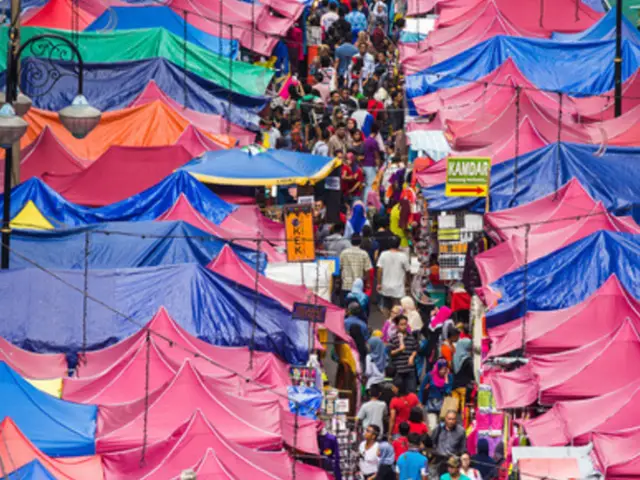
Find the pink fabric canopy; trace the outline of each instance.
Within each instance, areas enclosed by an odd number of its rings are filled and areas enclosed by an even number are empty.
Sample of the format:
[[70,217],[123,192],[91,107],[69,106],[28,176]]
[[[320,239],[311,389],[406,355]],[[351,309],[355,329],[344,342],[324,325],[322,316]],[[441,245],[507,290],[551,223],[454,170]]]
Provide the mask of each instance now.
[[285,17],[290,18],[296,19],[300,17],[304,9],[304,4],[300,2],[288,0],[262,0],[260,3],[269,7],[276,12],[280,14]]
[[[518,153],[521,155],[545,146],[548,142],[535,128],[529,118],[524,118],[520,124],[518,136],[519,143],[516,142],[516,133],[512,131],[507,133],[505,138],[490,145],[476,149],[464,151],[464,152],[454,150],[450,153],[450,157],[462,156],[473,157],[489,157],[493,166],[515,157],[516,153],[516,144],[518,144]],[[416,174],[417,181],[426,188],[446,182],[446,173],[447,163],[445,158],[424,170]]]
[[[239,445],[225,437],[217,428],[213,426],[201,411],[196,411],[188,420],[165,439],[147,446],[144,452],[145,463],[140,462],[143,452],[141,447],[117,453],[103,454],[103,464],[106,479],[134,478],[139,479],[157,479],[162,480],[179,476],[182,470],[196,466],[203,468],[202,464],[209,464],[208,468],[212,468],[209,456],[215,455],[221,469],[231,478],[258,480],[276,480],[291,477],[293,461],[287,452],[261,452]],[[296,475],[302,478],[313,480],[328,480],[326,473],[316,468],[303,466],[296,462]]]
[[538,399],[543,404],[552,404],[558,401],[576,399],[593,398],[622,387],[638,379],[635,366],[640,360],[640,342],[636,325],[629,319],[625,319],[619,328],[590,343],[574,350],[548,355],[532,356],[528,364],[512,372],[492,374],[489,380],[492,386],[498,409],[524,407],[533,403]]
[[[160,101],[174,110],[196,127],[204,131],[209,131],[215,133],[220,133],[227,132],[227,120],[220,115],[203,113],[184,107],[177,102],[162,91],[155,81],[150,81],[145,88],[128,106],[131,107],[142,105],[156,101]],[[240,146],[250,145],[255,139],[255,133],[249,131],[235,124],[231,124],[230,127],[229,135],[237,139]]]
[[[578,220],[574,220],[572,225],[550,231],[542,232],[538,231],[528,236],[528,261],[532,262],[598,231],[602,230],[635,234],[640,233],[640,227],[634,222],[632,217],[619,218],[610,214],[599,201],[590,212],[584,212],[590,215]],[[525,238],[520,235],[514,235],[506,241],[476,256],[475,260],[483,285],[488,285],[504,275],[521,267],[525,261]]]
[[622,146],[636,146],[640,144],[640,104],[619,117],[603,121],[596,124],[592,124],[585,127],[590,136],[590,142],[598,144]]
[[0,361],[4,361],[14,370],[22,376],[26,378],[40,380],[60,378],[67,376],[68,368],[66,358],[64,354],[39,354],[23,350],[0,337]]
[[593,435],[593,441],[594,449],[592,453],[592,458],[594,462],[604,474],[606,479],[609,480],[640,478],[640,429],[640,425],[626,430],[613,433],[597,433]]
[[[204,231],[223,239],[231,241],[237,244],[253,250],[257,249],[256,242],[252,242],[247,240],[233,240],[238,237],[243,235],[231,230],[214,224],[204,217],[193,207],[185,196],[181,194],[172,207],[156,219],[163,221],[174,221],[178,220],[186,222]],[[261,251],[266,255],[269,262],[277,263],[286,261],[286,255],[276,250],[272,245],[267,242],[261,242]],[[239,260],[238,262],[245,263]]]
[[[573,102],[576,108],[579,121],[584,122],[596,122],[614,118],[615,110],[615,93],[612,89],[608,95],[587,97],[581,98],[574,98]],[[640,105],[640,76],[637,70],[623,83],[622,90],[622,111],[627,112]]]
[[[485,225],[489,235],[497,241],[504,241],[515,235],[524,237],[524,228],[508,228],[512,226],[521,225],[524,219],[533,225],[529,234],[546,232],[564,228],[568,226],[572,226],[575,222],[574,218],[592,210],[595,206],[596,202],[575,178],[564,185],[558,191],[536,200],[510,209],[484,214]],[[566,221],[557,221],[566,218]],[[555,221],[549,223],[550,219]]]
[[281,448],[284,442],[293,448],[295,442],[298,450],[318,455],[315,421],[303,418],[298,419],[300,428],[296,435],[288,428],[283,428],[283,415],[289,415],[278,400],[269,395],[253,395],[245,397],[229,394],[208,383],[207,379],[197,372],[190,361],[186,361],[171,381],[153,394],[153,399],[149,400],[147,411],[144,397],[130,403],[100,407],[96,437],[96,453],[106,453],[126,450],[141,446],[143,439],[141,433],[146,426],[146,435],[149,443],[155,443],[165,438],[186,421],[196,410],[215,424],[217,429],[223,432],[228,439],[250,448],[275,450]]
[[256,205],[241,205],[223,220],[221,227],[237,232],[235,236],[245,236],[249,239],[253,239],[262,238],[270,243],[275,245],[281,243],[284,247],[285,235],[285,228],[283,223],[276,222],[264,216]]
[[[590,343],[618,329],[626,319],[630,319],[636,326],[640,327],[640,303],[629,294],[620,283],[617,277],[613,275],[585,301],[566,309],[551,311],[532,311],[527,314],[525,332],[526,350],[529,355],[540,355],[570,350]],[[522,318],[490,329],[488,333],[491,340],[490,356],[500,356],[518,349],[522,347]]]
[[563,446],[568,444],[579,445],[585,445],[591,442],[594,433],[614,433],[640,426],[640,411],[637,407],[640,396],[640,379],[631,384],[599,397],[582,400],[559,402],[554,405],[552,409],[540,416],[523,423],[528,438],[533,446]]
[[47,184],[68,200],[77,204],[97,207],[115,203],[141,192],[157,184],[176,169],[184,165],[192,159],[192,154],[180,145],[157,147],[142,147],[112,146],[84,171],[67,175],[55,175],[46,173],[41,177]]
[[[344,323],[344,310],[319,297],[302,285],[294,285],[284,284],[260,275],[258,285],[258,292],[279,302],[288,310],[292,310],[294,302],[307,303],[316,303],[327,308],[325,327],[343,340],[349,340],[349,336],[345,330]],[[231,248],[225,246],[217,257],[208,265],[209,269],[237,283],[253,290],[255,286],[255,281],[256,272],[238,258]]]

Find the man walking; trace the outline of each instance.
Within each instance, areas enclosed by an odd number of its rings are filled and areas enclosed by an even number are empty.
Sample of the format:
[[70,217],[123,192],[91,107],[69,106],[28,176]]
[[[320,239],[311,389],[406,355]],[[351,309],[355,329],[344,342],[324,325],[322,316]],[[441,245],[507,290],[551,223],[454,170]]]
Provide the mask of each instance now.
[[428,480],[428,460],[421,452],[421,441],[420,436],[416,433],[411,433],[408,435],[409,445],[409,450],[400,456],[397,463],[396,470],[399,480]]
[[432,438],[434,447],[433,451],[435,461],[432,470],[439,475],[446,473],[447,469],[447,461],[450,456],[459,456],[466,451],[466,434],[464,428],[457,423],[457,412],[454,410],[449,410],[445,415],[444,425],[440,425],[432,432]]
[[362,240],[360,234],[353,234],[351,241],[351,247],[342,251],[339,258],[340,264],[342,296],[341,295],[342,304],[344,304],[344,300],[352,288],[354,281],[359,278],[362,279],[365,284],[369,283],[368,274],[372,267],[371,261],[367,252],[360,247]]
[[400,302],[400,299],[406,295],[406,287],[410,266],[408,257],[406,253],[400,250],[400,238],[396,236],[391,239],[391,248],[380,255],[377,264],[378,269],[377,278],[378,281],[377,286],[378,293],[382,296],[382,306],[385,316],[391,308]]

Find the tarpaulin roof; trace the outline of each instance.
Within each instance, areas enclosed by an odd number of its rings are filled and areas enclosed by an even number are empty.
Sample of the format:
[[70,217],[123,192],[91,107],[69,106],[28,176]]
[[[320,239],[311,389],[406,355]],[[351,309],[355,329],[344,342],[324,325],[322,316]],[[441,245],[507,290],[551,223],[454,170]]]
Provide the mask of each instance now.
[[[82,31],[92,22],[95,17],[91,10],[85,10],[86,1],[81,4],[73,4],[72,0],[45,0],[42,5],[38,5],[38,7],[24,13],[20,23],[24,26],[37,26],[51,28],[58,28],[68,30],[72,30],[75,28]],[[77,19],[72,18],[75,13],[77,15]]]
[[[225,90],[208,80],[185,70],[163,58],[114,63],[85,63],[83,67],[84,77],[83,91],[91,104],[103,112],[127,108],[143,93],[150,82],[155,82],[160,89],[174,100],[173,109],[187,120],[195,120],[188,110],[183,112],[182,105],[202,113],[213,114],[227,118],[234,124],[250,128],[257,128],[259,119],[257,113],[266,105],[266,98],[234,94],[230,96]],[[44,68],[54,68],[61,73],[60,79],[40,86],[27,82],[23,85],[23,92],[33,97],[34,106],[46,110],[57,111],[70,105],[77,92],[77,64],[34,58],[24,58],[22,62],[22,68],[38,71]],[[225,133],[227,128],[220,130],[221,120],[211,119],[206,126],[205,131],[216,133]],[[0,73],[0,78],[4,79],[4,73]]]
[[[573,43],[518,37],[496,36],[424,71],[407,77],[406,84],[408,96],[412,98],[445,88],[466,84],[479,79],[494,70],[510,57],[525,76],[536,86],[543,89],[557,92],[570,93],[574,96],[586,96],[603,93],[613,88],[613,65],[611,61],[615,52],[615,41],[609,40]],[[628,78],[640,67],[640,45],[625,40],[622,44],[622,81]]]
[[[640,235],[603,231],[599,231],[555,252],[530,263],[526,273],[527,288],[526,301],[528,310],[554,310],[571,306],[583,301],[605,282],[611,275],[616,274],[621,283],[633,297],[640,298]],[[524,266],[505,275],[491,285],[491,289],[501,296],[498,306],[487,313],[486,320],[489,327],[497,326],[523,316],[525,309],[523,293],[524,283]]]
[[598,231],[622,232],[640,234],[640,226],[636,225],[631,217],[620,219],[608,213],[599,201],[592,210],[583,212],[586,217],[571,220],[572,225],[560,229],[558,225],[548,224],[554,230],[530,233],[526,239],[521,235],[513,235],[506,241],[478,255],[474,258],[483,286],[497,280],[502,276],[519,268],[525,263],[525,257],[530,263]]
[[282,416],[289,414],[278,400],[258,395],[244,397],[226,393],[207,384],[207,380],[187,361],[168,384],[159,392],[154,392],[153,397],[146,406],[143,398],[133,403],[99,408],[100,425],[96,438],[96,451],[101,454],[126,450],[143,446],[142,430],[146,431],[146,441],[152,444],[167,438],[174,430],[182,425],[197,410],[216,425],[225,434],[227,439],[250,448],[276,450],[281,449],[284,443],[299,450],[311,454],[319,454],[316,433],[315,421],[304,419],[297,437],[291,436],[282,427]]
[[[184,66],[184,42],[180,37],[162,28],[147,28],[133,30],[102,32],[76,32],[79,38],[77,42],[84,62],[91,63],[103,63],[122,62],[162,57],[177,65]],[[197,45],[191,45],[186,52],[186,69],[216,84],[221,88],[230,88],[233,92],[250,96],[259,96],[264,94],[274,74],[273,70],[243,62],[231,61]],[[23,43],[38,35],[47,34],[56,34],[72,40],[75,34],[71,31],[33,27],[22,27],[21,32],[21,39]],[[6,69],[6,45],[1,45],[0,50],[0,69]],[[22,54],[26,56],[38,56],[35,49],[28,49]],[[7,36],[8,27],[2,27],[0,35]]]
[[65,175],[60,175],[45,173],[42,177],[47,184],[71,202],[89,206],[102,206],[120,201],[154,186],[168,176],[176,169],[190,161],[193,157],[183,146],[173,146],[159,147],[133,147],[117,146],[111,147],[84,171]]
[[[640,182],[634,166],[636,158],[640,157],[640,148],[607,147],[604,151],[596,146],[575,144],[562,142],[554,143],[519,157],[517,161],[517,186],[514,182],[516,161],[512,159],[491,167],[490,207],[493,212],[527,203],[550,194],[575,177],[594,200],[603,202],[605,208],[613,213],[628,213],[628,209],[637,204],[640,197]],[[444,197],[444,184],[422,190],[429,202],[429,209],[436,210],[467,209],[483,213],[485,205],[484,199]]]
[[[80,158],[88,160],[95,160],[113,145],[147,147],[172,145],[178,142],[181,136],[191,124],[175,111],[160,101],[148,104],[116,111],[103,113],[101,121],[89,135],[83,139],[74,138],[62,124],[56,113],[41,110],[33,108],[24,116],[29,124],[26,134],[21,138],[21,146],[25,147],[35,141],[47,125],[59,140],[64,144],[71,153]],[[218,143],[220,149],[234,146],[235,140],[225,135],[217,135],[207,132],[202,133]]]
[[7,476],[7,480],[56,480],[56,477],[51,473],[36,459],[19,468]]
[[[204,217],[218,225],[235,209],[233,205],[226,203],[206,187],[185,172],[176,172],[149,189],[119,202],[99,208],[93,209],[74,204],[66,200],[40,180],[33,178],[13,189],[11,195],[11,218],[15,219],[30,201],[34,204],[42,215],[54,226],[77,226],[112,221],[135,221],[154,220],[164,213],[183,195],[188,199],[190,204]],[[0,206],[4,203],[0,198]]]
[[640,360],[640,340],[636,326],[626,318],[619,328],[592,342],[574,350],[549,355],[531,356],[528,364],[512,372],[491,374],[489,380],[499,409],[523,407],[537,402],[548,405],[563,400],[593,398],[623,387],[638,378],[636,369],[632,366]]
[[163,28],[181,38],[186,38],[188,42],[207,49],[221,56],[236,58],[239,52],[239,46],[237,41],[218,37],[202,31],[189,24],[187,19],[185,27],[185,16],[177,13],[167,6],[132,5],[124,7],[111,7],[83,30],[86,31],[99,31],[147,29],[157,27]]
[[[614,6],[599,20],[590,27],[585,30],[574,33],[564,33],[554,32],[551,37],[554,40],[568,42],[573,42],[616,39],[616,7]],[[623,38],[627,39],[640,44],[640,34],[633,23],[627,17],[623,15],[621,33]]]
[[[534,126],[530,118],[527,117],[522,119],[517,134],[513,131],[507,131],[504,138],[484,147],[462,151],[451,151],[448,156],[453,157],[459,156],[468,157],[487,157],[491,158],[491,164],[496,165],[512,158],[517,154],[521,155],[542,147],[551,143],[549,139],[545,138]],[[426,188],[446,182],[446,175],[447,163],[445,158],[424,170],[415,174],[417,180],[421,186]]]
[[[350,340],[344,326],[344,310],[319,297],[302,285],[297,286],[285,284],[260,275],[258,282],[258,291],[264,295],[276,300],[288,310],[292,310],[294,302],[317,304],[326,308],[326,321],[324,325],[330,331],[344,340]],[[243,262],[231,248],[223,248],[219,255],[208,265],[209,269],[253,290],[256,284],[256,272]]]
[[[218,255],[227,242],[185,222],[179,221],[168,222],[144,221],[140,222],[117,222],[101,223],[55,230],[15,230],[12,234],[10,268],[27,268],[37,265],[44,268],[75,269],[129,268],[190,263],[207,264]],[[239,245],[230,245],[232,249],[246,262],[253,266],[257,264],[258,252]],[[261,258],[260,263],[262,269],[266,266],[266,258]]]
[[222,433],[218,431],[200,411],[196,411],[187,421],[164,440],[148,445],[145,450],[145,464],[140,463],[142,447],[118,453],[103,454],[103,464],[106,479],[118,479],[132,475],[139,479],[163,479],[177,477],[181,471],[198,464],[211,450],[223,466],[223,470],[236,478],[260,480],[278,480],[291,477],[295,467],[297,477],[312,480],[327,480],[327,475],[323,470],[293,461],[287,451],[273,452],[260,452],[240,445],[227,439]]
[[[290,384],[288,365],[272,353],[257,351],[251,353],[248,347],[219,347],[206,342],[190,334],[183,328],[181,328],[162,306],[150,321],[139,331],[115,344],[99,350],[86,352],[84,356],[85,360],[75,368],[79,378],[65,379],[64,397],[91,404],[97,391],[102,398],[94,403],[108,404],[128,402],[144,396],[143,382],[121,382],[115,392],[113,397],[107,397],[109,388],[114,385],[108,375],[114,375],[120,380],[126,369],[134,375],[144,375],[145,361],[148,332],[153,332],[149,340],[152,348],[150,362],[156,368],[156,372],[165,371],[169,372],[169,376],[159,379],[154,375],[155,385],[162,385],[173,378],[174,373],[187,358],[202,374],[221,380],[232,379],[231,386],[236,379],[240,387],[250,387],[254,384],[243,381],[245,376],[262,385],[274,387],[285,387]],[[252,355],[256,366],[248,371]],[[238,378],[234,372],[241,372],[243,379]],[[162,362],[155,362],[156,358]],[[86,387],[92,385],[91,389]]]
[[593,440],[594,449],[592,453],[592,458],[596,463],[604,474],[607,480],[619,480],[633,478],[638,478],[640,475],[640,450],[637,448],[640,443],[640,425],[633,428],[615,433],[594,433]]
[[584,301],[564,309],[548,311],[537,311],[527,312],[526,321],[520,319],[489,329],[491,343],[490,356],[499,356],[520,349],[524,338],[527,353],[537,355],[573,349],[589,343],[617,329],[628,318],[640,327],[640,302],[634,299],[624,288],[615,276],[611,276],[606,282]]
[[[257,225],[250,235],[234,229],[226,228],[222,226],[217,226],[205,218],[192,206],[184,195],[180,195],[172,207],[156,220],[169,221],[184,221],[204,231],[226,240],[233,241],[233,244],[238,245],[254,250],[258,250],[258,240],[263,234]],[[260,252],[265,254],[268,262],[286,262],[286,255],[276,250],[268,241],[260,242]],[[216,258],[218,258],[230,249],[223,249]],[[245,228],[250,228],[252,224],[248,224]],[[249,269],[254,272],[253,277],[255,277],[255,270]],[[250,240],[251,237],[256,240]]]
[[640,425],[640,411],[637,407],[640,396],[640,379],[619,389],[594,398],[579,400],[558,402],[546,413],[533,419],[522,422],[528,438],[533,445],[542,445],[563,446],[568,444],[579,445],[585,445],[589,443],[594,433],[614,433]]
[[252,238],[257,238],[256,231],[264,237],[269,243],[276,244],[280,243],[284,244],[285,238],[285,228],[283,223],[277,222],[265,217],[257,206],[248,206],[240,205],[224,219],[220,225],[224,228],[238,232],[242,235]]
[[640,106],[637,106],[618,117],[606,120],[596,124],[586,125],[587,132],[590,134],[592,143],[597,143],[622,146],[635,146],[639,144],[640,140]]
[[[89,270],[88,276],[89,294],[130,317],[126,318],[94,302],[88,301],[86,321],[87,329],[87,349],[100,348],[131,335],[163,306],[167,308],[178,323],[189,332],[215,345],[228,346],[247,346],[253,343],[256,349],[276,353],[290,363],[299,364],[306,362],[308,355],[308,328],[300,322],[292,322],[290,313],[274,300],[255,293],[195,263],[133,269]],[[78,287],[79,292],[54,279],[49,273],[36,269],[0,271],[0,294],[6,299],[0,312],[0,335],[19,346],[37,351],[77,352],[83,347],[82,325],[84,272],[80,270],[54,270],[57,276]],[[257,300],[255,323],[251,320]],[[43,329],[45,323],[52,328]]]
[[225,185],[264,186],[315,183],[325,178],[341,161],[322,156],[279,150],[269,150],[255,153],[248,149],[234,149],[217,152],[207,152],[201,157],[196,159],[180,169],[189,173],[199,180],[205,183]]
[[[580,121],[587,122],[594,122],[614,118],[615,114],[615,91],[610,91],[603,96],[596,96],[573,99]],[[621,103],[623,112],[627,112],[640,104],[640,72],[636,71],[622,84],[622,98]]]
[[0,433],[3,440],[0,444],[0,458],[7,474],[33,461],[37,460],[51,473],[59,480],[95,479],[100,480],[104,478],[103,470],[100,456],[95,455],[91,456],[60,458],[53,458],[40,451],[16,425],[12,419],[7,417],[0,424]]
[[233,105],[230,112],[228,108],[223,112],[225,116],[213,114],[204,113],[184,107],[163,91],[158,85],[154,79],[147,84],[142,92],[127,106],[131,107],[151,103],[157,100],[161,101],[175,110],[183,117],[196,127],[204,131],[221,132],[227,132],[227,126],[229,126],[228,134],[238,140],[240,146],[250,145],[255,140],[256,134],[233,123],[229,124],[236,115],[232,112],[237,109],[237,105]]
[[62,457],[90,455],[95,453],[95,441],[97,407],[88,405],[80,405],[64,401],[42,392],[25,380],[4,362],[0,362],[0,395],[3,400],[0,404],[0,418],[10,417],[25,435],[45,454],[56,457]]
[[39,354],[20,349],[3,338],[0,337],[0,361],[3,361],[20,375],[29,379],[35,379],[39,380],[60,378],[66,376],[68,371],[68,367],[65,356],[61,354]]

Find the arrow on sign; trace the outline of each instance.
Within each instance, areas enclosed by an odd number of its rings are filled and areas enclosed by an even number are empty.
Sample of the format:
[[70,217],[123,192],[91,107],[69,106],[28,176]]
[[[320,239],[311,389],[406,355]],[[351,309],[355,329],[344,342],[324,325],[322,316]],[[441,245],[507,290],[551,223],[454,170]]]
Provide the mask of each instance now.
[[453,188],[453,187],[449,190],[453,193],[475,193],[479,194],[484,192],[485,190],[484,188],[477,186],[479,187],[463,188]]

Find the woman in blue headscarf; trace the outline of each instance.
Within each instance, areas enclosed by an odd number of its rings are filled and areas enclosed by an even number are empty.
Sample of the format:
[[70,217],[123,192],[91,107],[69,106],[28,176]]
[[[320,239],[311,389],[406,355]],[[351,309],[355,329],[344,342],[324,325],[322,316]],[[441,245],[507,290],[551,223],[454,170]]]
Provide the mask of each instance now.
[[346,297],[347,305],[352,301],[356,301],[360,305],[362,312],[362,318],[364,321],[368,321],[369,313],[369,298],[364,291],[364,283],[362,279],[358,277],[353,283],[352,288],[349,292]]
[[384,381],[384,375],[387,364],[387,353],[386,348],[381,338],[373,336],[367,341],[369,352],[366,357],[365,366],[365,376],[368,378],[366,386],[368,390],[372,385],[380,383]]
[[361,235],[363,227],[369,224],[368,220],[366,216],[366,209],[364,203],[361,201],[356,201],[353,205],[351,215],[345,226],[345,231],[344,238],[350,239],[353,234]]

